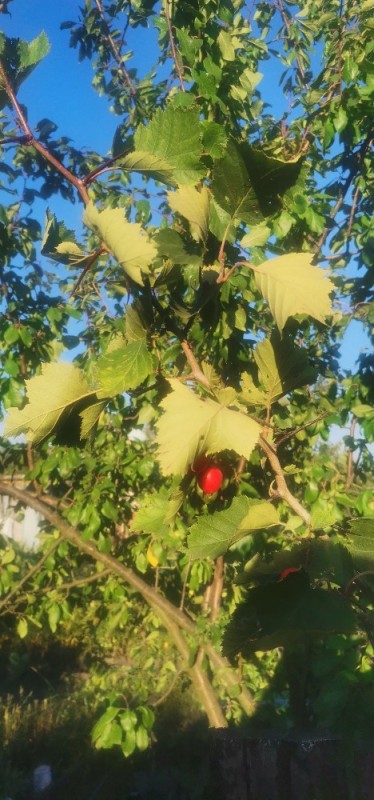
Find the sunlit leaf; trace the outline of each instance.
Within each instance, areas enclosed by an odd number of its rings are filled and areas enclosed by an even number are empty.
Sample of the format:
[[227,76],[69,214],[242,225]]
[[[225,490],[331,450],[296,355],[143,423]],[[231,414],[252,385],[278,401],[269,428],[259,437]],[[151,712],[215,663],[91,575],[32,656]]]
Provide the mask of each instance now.
[[155,244],[149,237],[139,223],[130,223],[125,219],[123,210],[119,208],[108,208],[100,211],[91,203],[86,207],[83,217],[84,223],[96,233],[109,249],[117,261],[122,264],[126,273],[138,284],[143,285],[143,274],[149,273],[149,267],[157,256],[157,249]]
[[259,266],[253,267],[257,286],[262,295],[268,301],[273,316],[280,331],[282,331],[288,318],[300,314],[306,314],[321,322],[325,322],[326,318],[333,313],[329,296],[333,289],[333,285],[322,269],[313,265],[313,255],[305,253],[291,253],[267,261]]
[[225,449],[232,450],[247,459],[257,443],[261,429],[260,425],[239,411],[232,410],[210,399],[202,400],[176,379],[169,380],[172,390],[161,403],[163,412],[158,424],[158,456],[163,474],[184,475],[200,453],[215,453]]
[[5,431],[8,436],[16,436],[22,433],[27,433],[27,438],[35,444],[48,436],[55,430],[66,411],[79,402],[84,401],[89,405],[96,400],[95,391],[91,389],[83,373],[73,364],[65,362],[43,364],[42,374],[29,379],[26,383],[28,402],[22,410],[15,408],[10,409],[5,424]]
[[170,208],[188,220],[193,238],[197,240],[205,240],[207,236],[209,228],[209,194],[207,188],[203,186],[200,191],[192,187],[182,187],[173,192],[168,191],[168,201]]

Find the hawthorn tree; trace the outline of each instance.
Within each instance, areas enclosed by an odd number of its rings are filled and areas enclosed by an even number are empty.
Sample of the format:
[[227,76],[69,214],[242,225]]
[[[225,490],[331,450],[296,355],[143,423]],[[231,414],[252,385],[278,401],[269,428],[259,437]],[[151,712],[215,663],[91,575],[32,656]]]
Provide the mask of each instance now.
[[[211,727],[263,715],[266,677],[277,666],[276,688],[288,686],[283,712],[286,722],[336,725],[359,718],[368,704],[373,632],[373,508],[369,442],[373,434],[371,356],[360,355],[354,375],[339,362],[340,343],[354,318],[369,330],[373,320],[371,268],[373,243],[370,215],[372,121],[371,0],[245,2],[237,0],[199,2],[86,0],[78,19],[62,23],[81,59],[92,59],[95,89],[107,96],[119,121],[109,157],[75,149],[47,117],[31,129],[21,86],[50,48],[44,32],[31,42],[0,36],[0,83],[3,204],[1,208],[1,394],[5,427],[0,492],[40,513],[44,525],[37,554],[25,554],[3,539],[0,608],[5,621],[14,620],[21,638],[43,627],[116,653],[129,652],[133,670],[105,671],[95,685],[104,710],[92,733],[96,747],[120,746],[126,756],[148,746],[156,708],[182,675],[188,675]],[[141,80],[126,45],[127,33],[157,28],[159,52],[156,68]],[[269,98],[261,96],[261,66],[278,74],[285,98],[283,115],[276,119]],[[72,231],[52,211],[56,193],[82,206],[83,230]],[[36,197],[46,202],[45,227],[32,215]],[[331,425],[340,425],[344,449],[330,445]],[[330,672],[338,670],[338,694],[325,691]]]

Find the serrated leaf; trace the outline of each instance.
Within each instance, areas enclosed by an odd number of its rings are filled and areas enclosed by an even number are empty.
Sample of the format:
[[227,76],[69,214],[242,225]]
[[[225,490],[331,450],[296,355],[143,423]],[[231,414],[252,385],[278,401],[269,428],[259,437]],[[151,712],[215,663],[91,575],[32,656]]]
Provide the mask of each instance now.
[[245,164],[235,143],[231,140],[228,144],[226,152],[223,158],[216,162],[213,170],[212,191],[215,200],[229,216],[229,221],[235,225],[244,222],[248,224],[255,224],[262,219],[262,215],[256,194],[250,180]]
[[188,264],[199,265],[202,259],[202,254],[196,251],[196,245],[189,246],[175,230],[168,228],[158,230],[154,238],[159,254],[173,262],[173,264],[184,265]]
[[213,172],[212,188],[213,196],[220,206],[228,213],[233,224],[237,225],[240,221],[250,225],[256,225],[266,216],[273,213],[281,204],[281,195],[296,182],[301,166],[300,159],[285,161],[273,157],[244,143],[238,145],[230,140],[225,155],[221,160],[216,162]]
[[232,38],[229,32],[222,29],[221,30],[217,38],[217,43],[220,49],[223,60],[228,61],[235,61],[235,50],[232,42]]
[[18,45],[19,63],[22,71],[34,66],[40,62],[48,53],[50,49],[50,44],[48,38],[43,30],[36,38],[29,43],[23,40],[20,40]]
[[307,354],[304,349],[297,347],[289,337],[282,338],[277,334],[273,334],[270,340],[266,339],[257,344],[253,354],[259,370],[259,377],[267,393],[270,404],[283,395],[296,388],[310,383],[314,383],[317,377],[317,372],[309,363]]
[[127,306],[126,310],[125,321],[125,326],[126,338],[129,344],[135,342],[145,340],[146,336],[146,331],[142,321],[140,315],[134,306]]
[[27,433],[27,438],[35,444],[50,435],[55,429],[66,411],[74,405],[86,399],[88,406],[96,396],[95,392],[90,388],[83,373],[71,363],[63,362],[43,364],[41,375],[35,376],[26,382],[28,402],[22,410],[15,408],[10,409],[5,424],[5,431],[7,436],[16,436],[22,433]]
[[135,513],[130,525],[131,530],[155,536],[164,536],[169,532],[170,526],[183,501],[183,495],[180,491],[170,495],[162,490],[157,494],[153,494],[144,499],[139,510]]
[[304,643],[313,637],[322,637],[336,632],[351,633],[357,628],[355,615],[348,601],[336,592],[311,588],[305,573],[301,571],[290,575],[286,580],[258,587],[249,591],[245,602],[236,608],[224,635],[223,650],[226,655],[233,656],[240,652],[245,658],[257,650],[266,650],[299,642]]
[[91,202],[84,211],[83,222],[97,234],[109,249],[117,261],[123,266],[125,271],[132,280],[141,285],[144,283],[142,275],[149,273],[149,267],[157,256],[157,249],[155,244],[149,237],[140,224],[128,222],[124,216],[124,211],[119,208],[109,208],[99,211]]
[[134,342],[124,347],[119,348],[101,357],[98,363],[98,376],[99,388],[96,395],[100,398],[109,397],[113,397],[129,390],[137,388],[152,372],[152,358],[147,348],[146,341],[142,339]]
[[70,255],[75,253],[76,256],[79,250],[80,258],[84,255],[78,246],[75,240],[75,236],[74,232],[66,227],[63,222],[57,220],[55,216],[48,211],[46,215],[45,226],[45,230],[41,245],[41,252],[44,256],[64,264],[69,264],[71,259]]
[[92,434],[95,429],[101,414],[105,407],[107,401],[100,401],[89,406],[82,411],[81,411],[79,415],[81,419],[81,440],[86,439]]
[[173,192],[167,192],[169,206],[173,211],[178,213],[190,222],[191,235],[197,241],[205,241],[209,228],[209,192],[204,185],[200,191],[193,187],[185,186]]
[[255,386],[252,376],[248,373],[241,373],[241,386],[242,390],[240,394],[239,399],[250,405],[265,407],[267,402],[267,397],[259,388]]
[[273,316],[281,333],[288,318],[300,314],[306,314],[321,322],[325,322],[327,316],[332,314],[331,302],[329,296],[334,287],[322,269],[312,264],[314,255],[305,253],[290,253],[290,254],[271,259],[258,266],[253,267],[257,286],[262,295],[268,301]]
[[199,455],[219,452],[226,449],[232,450],[245,458],[249,457],[258,440],[262,427],[241,412],[229,409],[212,400],[203,400],[196,396],[192,391],[175,379],[169,381],[172,391],[162,402],[161,407],[164,411],[158,423],[158,457],[164,474],[184,475]]
[[174,185],[195,185],[205,174],[205,169],[200,161],[201,146],[199,134],[199,113],[197,109],[186,109],[169,107],[164,110],[159,108],[147,126],[139,125],[134,136],[135,151],[127,155],[120,164],[126,169],[137,171],[150,177]]
[[222,158],[227,144],[227,135],[224,128],[215,122],[207,120],[202,120],[200,124],[202,132],[202,144],[204,152],[213,159]]
[[279,518],[276,509],[267,501],[252,502],[245,496],[235,497],[229,508],[209,515],[201,516],[191,528],[188,543],[189,552],[191,559],[199,559],[209,557],[214,559],[223,554],[235,543],[250,533],[279,524]]
[[350,529],[348,534],[349,538],[346,542],[346,546],[352,557],[354,564],[359,570],[374,569],[374,518],[365,517],[349,520]]

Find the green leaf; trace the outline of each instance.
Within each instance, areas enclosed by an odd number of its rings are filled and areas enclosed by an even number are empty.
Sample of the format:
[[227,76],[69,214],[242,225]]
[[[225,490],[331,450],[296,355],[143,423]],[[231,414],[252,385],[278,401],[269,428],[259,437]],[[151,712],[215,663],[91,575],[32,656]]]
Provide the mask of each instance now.
[[290,254],[271,259],[256,267],[252,265],[258,289],[269,303],[272,314],[281,333],[288,318],[300,314],[306,314],[324,323],[327,316],[333,314],[329,294],[333,289],[333,285],[322,269],[313,265],[313,255],[305,253],[290,253]]
[[240,401],[242,401],[250,405],[265,407],[267,403],[267,397],[259,388],[255,386],[252,376],[248,373],[241,373],[241,392],[239,397]]
[[81,424],[81,439],[87,439],[95,430],[99,419],[101,414],[105,407],[106,403],[105,401],[100,401],[89,406],[79,413],[79,415],[82,421]]
[[54,603],[49,607],[47,612],[49,625],[52,632],[55,633],[57,628],[58,623],[61,617],[61,609],[58,604]]
[[64,264],[69,264],[72,256],[78,257],[78,251],[81,258],[84,255],[76,243],[74,232],[66,227],[63,222],[57,220],[54,214],[47,211],[45,222],[45,230],[41,245],[41,252],[44,256]]
[[50,49],[50,44],[46,35],[43,30],[36,38],[29,43],[23,40],[19,41],[18,49],[20,69],[22,70],[28,70],[28,68],[36,66],[48,53]]
[[317,371],[309,364],[307,352],[301,347],[297,347],[289,337],[281,337],[276,333],[269,339],[265,339],[255,346],[254,355],[259,371],[259,376],[268,396],[270,404],[283,395],[301,386],[315,382],[317,378]]
[[160,255],[171,260],[174,264],[183,265],[189,264],[194,265],[200,265],[202,258],[202,254],[193,249],[196,245],[191,246],[186,244],[180,235],[175,230],[168,228],[163,228],[158,231],[154,238]]
[[223,60],[228,61],[234,61],[236,56],[235,55],[235,50],[232,42],[232,38],[229,32],[222,29],[221,30],[217,38],[217,43],[220,49]]
[[142,751],[146,750],[149,744],[149,736],[147,730],[143,726],[139,726],[136,732],[136,745],[139,750]]
[[121,745],[123,754],[128,757],[133,753],[136,747],[136,734],[135,730],[130,730],[126,732],[125,740],[124,738]]
[[126,338],[129,344],[135,342],[145,340],[146,336],[146,330],[144,326],[140,314],[133,305],[128,307],[127,305],[125,317],[125,326]]
[[249,177],[245,164],[235,143],[230,140],[224,157],[215,164],[213,172],[212,191],[215,200],[229,216],[229,222],[235,225],[244,222],[250,225],[255,224],[262,219],[262,215],[256,194]]
[[143,274],[148,274],[150,265],[157,256],[157,249],[155,243],[151,241],[144,229],[137,223],[130,223],[125,219],[123,210],[119,208],[107,208],[100,212],[91,202],[86,208],[83,217],[83,222],[96,233],[109,249],[115,258],[123,267],[128,276],[138,284],[143,285]]
[[250,533],[280,524],[277,512],[273,505],[266,501],[252,502],[246,496],[235,497],[229,508],[209,515],[201,516],[191,528],[188,540],[189,554],[192,559],[198,559],[209,557],[214,559],[228,550],[231,545]]
[[223,648],[225,655],[232,656],[240,653],[247,657],[257,650],[266,650],[299,642],[306,643],[313,637],[321,638],[337,632],[352,633],[356,627],[355,615],[348,601],[336,592],[319,589],[312,589],[304,572],[290,574],[286,580],[258,587],[249,591],[245,602],[236,608],[224,636]]
[[123,169],[137,171],[149,177],[174,185],[196,185],[205,174],[206,170],[200,162],[201,146],[199,134],[199,111],[195,109],[174,108],[170,106],[164,110],[158,109],[147,126],[139,125],[134,136],[135,151],[127,155],[121,162]]
[[224,128],[222,126],[215,122],[207,120],[202,120],[200,123],[202,134],[202,143],[203,151],[213,159],[222,158],[227,145],[227,135]]
[[349,520],[350,529],[348,534],[349,538],[346,542],[346,546],[351,554],[355,567],[361,570],[374,569],[374,518],[365,517]]
[[146,342],[143,338],[133,342],[125,347],[121,347],[101,357],[98,363],[98,379],[100,388],[97,392],[97,396],[101,398],[108,397],[113,397],[129,390],[137,388],[152,373],[152,358],[147,348]]
[[27,636],[28,630],[28,624],[27,620],[23,617],[18,621],[17,626],[17,630],[18,636],[22,639],[23,639]]
[[94,727],[91,734],[92,742],[95,743],[102,738],[106,730],[106,729],[110,728],[112,722],[119,713],[119,709],[115,707],[110,707],[106,709],[104,714],[99,718]]
[[169,381],[172,391],[162,402],[161,407],[164,411],[158,423],[158,457],[164,474],[183,475],[201,453],[216,453],[224,449],[232,450],[245,458],[249,457],[258,440],[261,429],[260,425],[239,411],[232,410],[212,400],[202,400],[185,386],[175,379]]
[[196,241],[200,240],[205,241],[209,228],[209,193],[206,187],[203,186],[200,191],[192,187],[184,186],[173,192],[168,191],[168,202],[171,209],[187,219],[190,224],[191,234]]
[[257,246],[263,246],[268,240],[271,234],[271,229],[266,223],[262,222],[252,227],[251,231],[242,238],[240,245],[243,248],[249,248]]
[[333,120],[335,129],[340,134],[346,127],[348,123],[348,117],[346,112],[344,108],[340,106]]
[[167,535],[171,525],[183,501],[183,494],[180,492],[176,492],[169,495],[165,490],[161,490],[158,494],[152,494],[142,500],[141,506],[138,511],[134,514],[130,524],[131,530],[157,536]]
[[28,403],[21,411],[16,408],[10,409],[5,424],[5,431],[7,436],[16,436],[22,433],[27,433],[27,438],[35,444],[49,436],[62,420],[63,415],[75,405],[84,400],[87,406],[96,401],[96,394],[89,386],[83,373],[71,363],[63,362],[43,364],[41,374],[26,381]]

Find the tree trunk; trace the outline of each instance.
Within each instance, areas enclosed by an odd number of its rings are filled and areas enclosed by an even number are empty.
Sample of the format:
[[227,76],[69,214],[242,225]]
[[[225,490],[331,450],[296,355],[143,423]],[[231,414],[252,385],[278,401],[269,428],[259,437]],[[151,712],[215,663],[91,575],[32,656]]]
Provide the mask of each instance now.
[[255,738],[242,732],[224,730],[213,733],[214,744],[211,762],[215,800],[374,800],[374,741],[348,743],[329,736],[274,736]]

